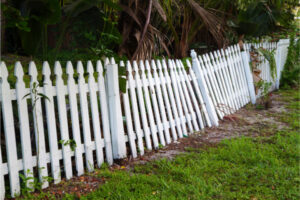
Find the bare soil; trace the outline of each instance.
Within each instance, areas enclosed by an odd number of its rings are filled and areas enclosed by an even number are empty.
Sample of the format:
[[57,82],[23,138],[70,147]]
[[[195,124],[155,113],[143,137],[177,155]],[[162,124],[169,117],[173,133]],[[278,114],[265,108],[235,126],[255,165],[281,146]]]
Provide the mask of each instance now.
[[[131,157],[121,160],[116,161],[114,165],[110,167],[110,170],[131,170],[134,165],[140,164],[144,164],[150,161],[164,158],[171,159],[175,156],[186,151],[189,148],[204,148],[217,145],[221,140],[243,136],[252,136],[252,137],[272,135],[281,129],[284,129],[287,125],[280,121],[280,113],[287,111],[284,106],[288,103],[281,100],[279,94],[274,94],[271,96],[272,106],[267,110],[257,110],[254,106],[249,104],[232,115],[225,116],[218,127],[206,128],[203,131],[189,135],[189,137],[182,138],[161,149],[148,152],[144,155],[134,159]],[[52,193],[58,198],[63,197],[66,193],[71,194],[75,194],[79,199],[81,195],[86,194],[97,189],[102,184],[106,182],[105,178],[97,178],[97,172],[79,177],[75,177],[68,181],[63,180],[60,184],[52,186],[42,191]]]

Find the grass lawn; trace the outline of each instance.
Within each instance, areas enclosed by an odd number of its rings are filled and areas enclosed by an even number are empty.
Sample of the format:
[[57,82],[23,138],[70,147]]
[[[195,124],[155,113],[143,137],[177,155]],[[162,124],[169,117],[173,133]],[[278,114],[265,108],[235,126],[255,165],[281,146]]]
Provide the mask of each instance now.
[[[300,183],[299,171],[300,147],[299,122],[300,112],[299,108],[300,104],[299,89],[279,91],[281,92],[283,100],[289,102],[287,108],[289,112],[282,113],[282,121],[288,123],[289,127],[276,133],[268,137],[243,137],[235,139],[225,140],[215,147],[192,148],[188,148],[186,153],[177,156],[171,161],[166,159],[150,162],[144,165],[136,165],[130,170],[117,170],[111,171],[107,167],[97,170],[97,176],[106,179],[105,183],[100,185],[99,189],[85,196],[81,196],[81,199],[250,199],[254,200],[265,199],[300,199],[299,187]],[[75,199],[79,197],[73,195],[66,195],[65,199]]]

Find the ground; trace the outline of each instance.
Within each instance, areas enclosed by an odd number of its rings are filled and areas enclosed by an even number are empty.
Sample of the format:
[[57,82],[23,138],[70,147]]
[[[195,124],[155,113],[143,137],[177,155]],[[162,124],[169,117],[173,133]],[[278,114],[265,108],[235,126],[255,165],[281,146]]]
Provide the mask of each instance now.
[[300,199],[299,191],[300,183],[299,173],[300,149],[299,122],[300,112],[299,108],[300,102],[299,89],[291,89],[272,93],[272,106],[269,110],[258,109],[250,104],[233,115],[225,117],[219,127],[207,128],[203,131],[182,139],[156,151],[148,152],[144,156],[134,159],[123,160],[110,167],[104,166],[93,173],[54,185],[40,193],[30,194],[25,198],[48,199],[64,198],[69,199],[194,199]]

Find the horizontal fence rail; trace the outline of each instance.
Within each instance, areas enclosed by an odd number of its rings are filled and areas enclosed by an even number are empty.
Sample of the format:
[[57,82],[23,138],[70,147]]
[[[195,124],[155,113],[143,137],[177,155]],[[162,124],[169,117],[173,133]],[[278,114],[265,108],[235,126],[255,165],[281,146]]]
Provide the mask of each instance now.
[[[260,57],[261,61],[259,68],[262,72],[262,79],[273,83],[272,90],[279,87],[279,78],[285,62],[289,40],[281,40],[277,43],[251,44],[245,44],[243,53],[237,44],[222,50],[218,50],[199,56],[192,50],[191,58],[184,61],[170,59],[137,61],[116,63],[113,58],[104,60],[104,67],[101,61],[94,63],[89,61],[84,65],[80,60],[74,69],[73,64],[68,61],[64,67],[57,61],[52,68],[47,62],[43,62],[41,75],[34,62],[30,63],[26,74],[20,62],[16,62],[13,75],[5,64],[1,61],[0,74],[1,82],[0,86],[1,114],[0,163],[0,199],[4,199],[5,195],[18,196],[23,186],[33,190],[35,179],[41,182],[42,189],[48,187],[50,183],[56,184],[61,182],[62,178],[69,179],[75,175],[80,177],[85,171],[92,172],[95,167],[99,167],[106,161],[110,166],[116,159],[120,159],[130,156],[134,158],[144,154],[146,150],[157,149],[203,129],[207,127],[217,126],[224,116],[232,114],[250,102],[254,103],[256,98],[254,89],[251,66],[249,66],[251,46],[262,47],[270,50],[275,49],[277,79],[273,80],[271,76],[269,64],[264,58]],[[119,85],[119,78],[126,78],[126,91],[120,92]],[[117,75],[120,69],[127,71],[127,75]]]

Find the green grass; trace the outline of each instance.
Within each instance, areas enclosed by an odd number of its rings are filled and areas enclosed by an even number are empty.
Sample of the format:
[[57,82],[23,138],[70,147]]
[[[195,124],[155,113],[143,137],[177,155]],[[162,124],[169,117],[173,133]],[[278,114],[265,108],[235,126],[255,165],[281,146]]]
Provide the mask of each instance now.
[[[137,165],[130,171],[121,170],[111,171],[106,167],[98,170],[98,176],[107,178],[106,184],[100,185],[98,190],[80,198],[83,199],[253,199],[300,199],[299,189],[300,183],[299,170],[300,152],[299,117],[299,90],[290,90],[281,92],[285,95],[284,100],[290,100],[288,107],[290,112],[283,114],[285,122],[291,124],[289,129],[275,133],[269,137],[259,137],[255,138],[245,137],[235,139],[225,140],[216,147],[206,147],[199,149],[187,148],[188,152],[178,156],[174,160],[170,161],[165,159],[148,163],[144,165]],[[72,199],[76,197],[67,194],[66,199]]]

